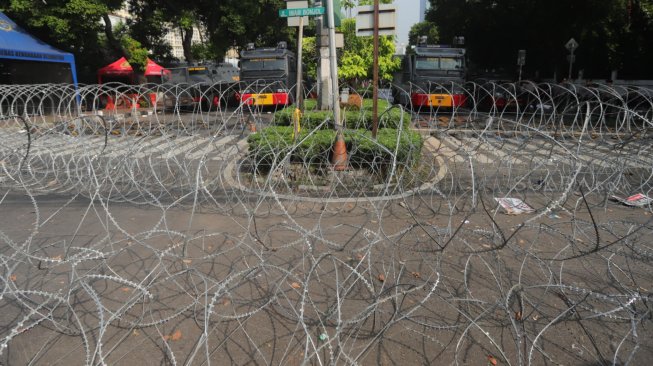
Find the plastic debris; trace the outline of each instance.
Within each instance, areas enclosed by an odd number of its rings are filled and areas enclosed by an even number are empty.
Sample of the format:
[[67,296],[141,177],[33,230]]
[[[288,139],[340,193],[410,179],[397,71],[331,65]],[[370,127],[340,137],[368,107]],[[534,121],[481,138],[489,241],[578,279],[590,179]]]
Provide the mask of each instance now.
[[643,207],[649,205],[653,203],[653,199],[641,193],[636,194],[626,198],[625,199],[617,196],[612,196],[612,199],[622,203],[623,204],[629,206],[639,207]]
[[499,198],[495,197],[494,199],[498,202],[500,206],[504,208],[507,214],[512,215],[516,215],[524,213],[531,213],[535,211],[534,209],[520,199],[516,198]]
[[328,338],[327,334],[323,333],[319,335],[318,338],[321,341],[326,341]]

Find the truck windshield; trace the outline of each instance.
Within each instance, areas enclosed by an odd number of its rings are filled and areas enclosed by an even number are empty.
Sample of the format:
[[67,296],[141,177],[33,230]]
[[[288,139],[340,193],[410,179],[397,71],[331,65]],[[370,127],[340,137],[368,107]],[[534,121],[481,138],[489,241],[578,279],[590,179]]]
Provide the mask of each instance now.
[[206,67],[189,67],[188,69],[189,81],[192,82],[196,83],[201,82],[210,82],[211,80],[208,70]]
[[274,70],[283,71],[286,69],[285,64],[285,59],[263,58],[260,59],[253,59],[243,60],[241,64],[241,71],[253,71]]
[[416,69],[423,71],[458,70],[462,70],[463,66],[463,62],[462,58],[450,57],[419,57],[416,61]]

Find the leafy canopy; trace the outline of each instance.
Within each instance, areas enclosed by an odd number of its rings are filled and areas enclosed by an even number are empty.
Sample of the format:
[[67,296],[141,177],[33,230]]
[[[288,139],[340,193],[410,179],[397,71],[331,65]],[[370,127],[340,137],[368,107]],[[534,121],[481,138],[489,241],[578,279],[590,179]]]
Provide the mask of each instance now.
[[[340,30],[344,35],[345,44],[342,56],[340,60],[339,74],[342,78],[350,80],[371,79],[373,74],[373,37],[369,36],[361,37],[356,36],[356,28],[355,19],[352,18],[343,20]],[[392,80],[393,73],[399,69],[401,64],[401,60],[395,56],[395,48],[394,41],[392,36],[381,36],[379,39],[379,78],[388,81]]]

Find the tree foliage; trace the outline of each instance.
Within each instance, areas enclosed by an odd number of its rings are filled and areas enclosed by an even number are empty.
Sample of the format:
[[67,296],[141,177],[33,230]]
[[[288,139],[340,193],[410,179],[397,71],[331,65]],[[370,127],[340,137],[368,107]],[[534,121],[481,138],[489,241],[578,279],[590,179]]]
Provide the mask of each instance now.
[[302,44],[302,60],[304,67],[303,71],[308,78],[313,79],[317,79],[317,69],[318,51],[316,47],[316,37],[304,37]]
[[[358,79],[371,79],[373,70],[373,41],[372,37],[360,37],[356,36],[356,28],[355,19],[344,19],[340,29],[344,36],[345,43],[342,55],[340,59],[339,76],[345,79],[353,80]],[[379,39],[379,78],[387,81],[392,80],[393,72],[399,69],[401,62],[399,58],[395,57],[395,48],[394,41],[392,36],[381,36]]]
[[479,69],[502,69],[514,75],[516,67],[517,50],[524,48],[527,52],[526,73],[532,76],[537,72],[543,77],[551,77],[555,71],[559,77],[566,74],[568,66],[566,58],[568,52],[563,46],[573,36],[581,46],[576,50],[575,70],[584,69],[586,77],[604,78],[609,77],[610,70],[618,69],[622,77],[652,78],[653,50],[650,41],[653,37],[653,0],[641,0],[490,0],[461,1],[457,0],[430,0],[431,6],[425,19],[438,25],[442,39],[447,40],[459,35],[465,36],[470,60]]
[[409,31],[409,45],[417,45],[419,36],[427,36],[428,42],[434,44],[440,41],[439,37],[439,33],[436,24],[428,21],[425,21],[414,24]]

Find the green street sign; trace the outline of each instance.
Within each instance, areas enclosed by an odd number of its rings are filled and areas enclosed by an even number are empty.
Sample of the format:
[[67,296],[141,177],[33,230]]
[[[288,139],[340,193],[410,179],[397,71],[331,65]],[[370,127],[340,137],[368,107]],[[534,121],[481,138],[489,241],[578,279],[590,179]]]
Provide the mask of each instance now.
[[322,15],[326,12],[324,7],[316,7],[312,8],[301,8],[279,9],[279,17],[292,17],[313,16],[317,16]]

